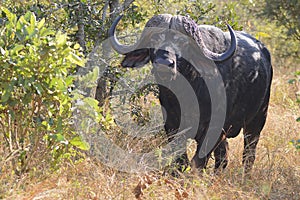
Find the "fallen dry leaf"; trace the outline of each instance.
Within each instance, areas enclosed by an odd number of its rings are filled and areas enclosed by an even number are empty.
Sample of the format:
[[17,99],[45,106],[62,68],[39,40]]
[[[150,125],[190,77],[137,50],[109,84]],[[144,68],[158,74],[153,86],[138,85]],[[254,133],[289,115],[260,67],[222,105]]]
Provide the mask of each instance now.
[[185,190],[181,189],[176,189],[175,192],[175,196],[177,200],[187,199],[188,198],[188,194]]
[[150,186],[148,185],[151,185],[156,179],[155,177],[148,175],[144,175],[146,176],[141,177],[139,182],[137,186],[134,189],[133,193],[134,193],[136,198],[140,200],[142,197],[144,193],[143,194],[143,190],[144,190]]

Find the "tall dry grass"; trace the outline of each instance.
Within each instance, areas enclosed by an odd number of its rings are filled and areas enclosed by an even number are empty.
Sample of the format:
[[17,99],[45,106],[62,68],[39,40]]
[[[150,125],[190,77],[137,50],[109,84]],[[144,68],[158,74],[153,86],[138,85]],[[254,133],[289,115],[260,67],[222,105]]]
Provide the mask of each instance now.
[[[18,180],[11,179],[9,174],[0,173],[1,184],[5,185],[10,185],[10,188],[6,188],[5,195],[7,199],[100,199],[221,199],[300,199],[300,152],[290,143],[291,139],[300,139],[300,124],[295,121],[296,117],[300,115],[299,107],[294,100],[294,88],[286,83],[290,75],[279,73],[275,73],[272,89],[272,94],[267,122],[263,131],[261,137],[257,150],[257,156],[251,178],[247,179],[243,178],[242,156],[243,142],[242,133],[236,138],[230,140],[230,161],[226,170],[217,176],[212,173],[213,162],[210,161],[207,172],[200,176],[194,174],[189,171],[176,178],[162,172],[132,174],[119,172],[103,165],[99,161],[94,158],[88,158],[79,164],[73,165],[65,165],[57,171],[51,173],[41,170],[37,170]],[[193,151],[193,145],[189,145],[189,149],[190,155]]]

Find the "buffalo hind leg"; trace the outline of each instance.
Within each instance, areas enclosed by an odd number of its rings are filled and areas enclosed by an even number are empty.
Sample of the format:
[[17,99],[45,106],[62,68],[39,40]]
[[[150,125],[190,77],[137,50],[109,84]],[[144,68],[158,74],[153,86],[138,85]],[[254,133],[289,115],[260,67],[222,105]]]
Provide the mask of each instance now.
[[219,145],[218,145],[214,151],[215,163],[215,171],[217,171],[219,169],[225,169],[228,163],[228,151],[229,147],[227,139],[225,137],[225,139],[221,141]]
[[255,160],[256,148],[259,138],[259,134],[257,135],[251,134],[251,132],[246,132],[244,135],[244,143],[243,160],[244,170],[245,174],[249,174],[253,166]]
[[265,108],[265,112],[261,112],[249,123],[245,125],[244,130],[244,144],[243,159],[244,171],[246,175],[250,172],[253,166],[255,160],[256,148],[257,145],[259,140],[261,130],[262,130],[266,120],[266,110]]

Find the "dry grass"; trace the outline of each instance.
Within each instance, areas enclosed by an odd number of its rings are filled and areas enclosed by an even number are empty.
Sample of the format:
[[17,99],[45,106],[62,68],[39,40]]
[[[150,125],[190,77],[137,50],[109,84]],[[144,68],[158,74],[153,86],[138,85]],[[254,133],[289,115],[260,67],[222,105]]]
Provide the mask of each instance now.
[[[10,191],[5,191],[7,199],[91,199],[95,200],[100,199],[138,199],[300,199],[300,162],[299,151],[288,142],[292,139],[300,139],[300,123],[295,122],[296,117],[299,116],[299,107],[293,102],[294,94],[291,88],[287,83],[288,77],[281,74],[275,74],[273,85],[268,119],[258,146],[256,162],[250,179],[243,179],[243,171],[241,162],[243,145],[242,135],[230,140],[230,161],[229,165],[225,171],[219,175],[213,175],[210,168],[200,177],[189,172],[178,178],[174,178],[168,175],[162,175],[162,171],[149,174],[131,174],[118,172],[103,165],[96,160],[88,159],[74,166],[66,165],[59,170],[52,174],[46,172],[36,171],[21,180],[16,181]],[[8,183],[12,180],[8,174],[0,173],[0,183]],[[208,164],[212,167],[212,161]]]

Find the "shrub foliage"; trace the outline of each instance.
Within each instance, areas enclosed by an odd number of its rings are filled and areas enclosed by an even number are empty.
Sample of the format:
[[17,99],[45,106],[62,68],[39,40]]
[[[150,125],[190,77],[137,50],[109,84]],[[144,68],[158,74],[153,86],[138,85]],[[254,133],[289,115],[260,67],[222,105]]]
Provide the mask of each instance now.
[[[57,164],[63,158],[69,158],[71,153],[74,152],[74,144],[78,146],[83,145],[73,141],[77,141],[78,137],[72,129],[70,120],[71,115],[72,99],[70,95],[70,90],[74,81],[74,76],[71,75],[74,71],[77,65],[83,66],[84,62],[79,51],[79,45],[70,43],[66,34],[58,32],[46,27],[44,18],[38,21],[34,13],[28,12],[24,15],[18,18],[5,7],[1,7],[2,14],[1,18],[4,19],[0,28],[0,94],[1,98],[0,107],[0,144],[3,148],[4,160],[2,160],[5,164],[11,166],[16,174],[21,174],[27,171],[31,168],[48,163]],[[45,160],[34,160],[38,155],[45,155],[38,158],[45,158]]]

